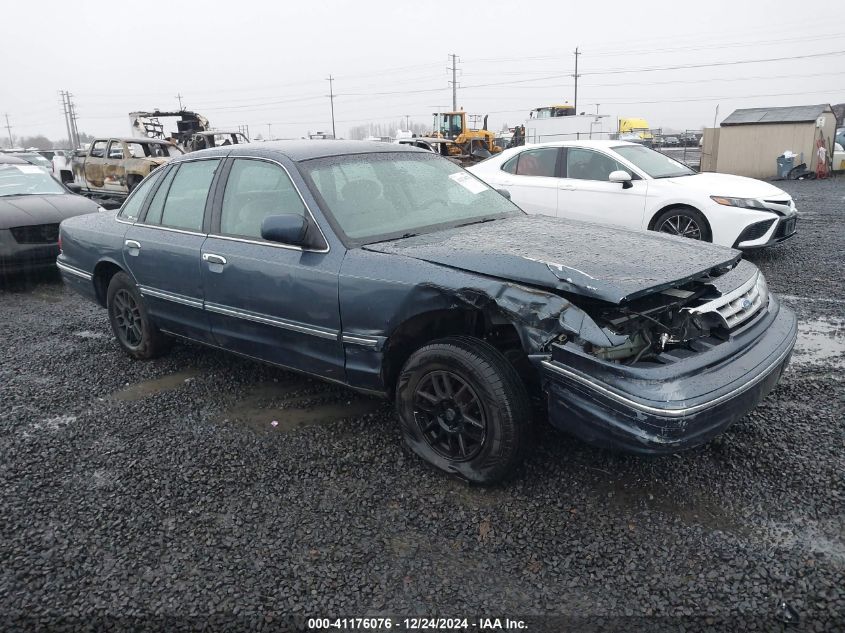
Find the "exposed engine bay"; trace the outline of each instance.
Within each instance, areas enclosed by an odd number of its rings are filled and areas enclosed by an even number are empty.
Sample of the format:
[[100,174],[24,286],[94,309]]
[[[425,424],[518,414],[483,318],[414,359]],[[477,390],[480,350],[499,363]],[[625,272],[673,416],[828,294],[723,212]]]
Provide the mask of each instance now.
[[769,301],[764,277],[749,262],[741,261],[738,265],[721,274],[693,281],[676,288],[668,288],[635,300],[616,305],[602,302],[580,303],[582,307],[601,329],[603,336],[576,339],[586,351],[603,360],[631,364],[646,360],[659,362],[658,355],[665,351],[682,348],[694,351],[693,341],[707,337],[726,340],[731,330],[741,325],[760,311]]

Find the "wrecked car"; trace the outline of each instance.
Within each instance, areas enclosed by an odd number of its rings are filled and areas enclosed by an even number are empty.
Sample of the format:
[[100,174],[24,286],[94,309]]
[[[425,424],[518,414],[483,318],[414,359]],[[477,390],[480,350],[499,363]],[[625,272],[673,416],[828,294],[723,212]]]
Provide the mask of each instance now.
[[74,156],[71,162],[73,182],[83,194],[93,198],[105,196],[126,196],[151,172],[165,163],[173,157],[181,155],[182,151],[172,143],[160,141],[151,141],[134,138],[95,139],[87,149]]
[[61,224],[62,250],[57,262],[67,284],[105,307],[118,343],[132,358],[145,359],[164,353],[172,337],[191,340],[393,399],[404,438],[415,453],[439,468],[475,482],[490,483],[511,473],[529,449],[535,408],[542,407],[553,425],[596,445],[648,454],[669,453],[706,443],[755,406],[775,386],[788,361],[796,336],[796,317],[769,292],[762,274],[736,250],[677,237],[522,213],[511,201],[450,161],[418,148],[354,141],[293,141],[207,150],[176,159],[144,180],[118,212],[74,218]]

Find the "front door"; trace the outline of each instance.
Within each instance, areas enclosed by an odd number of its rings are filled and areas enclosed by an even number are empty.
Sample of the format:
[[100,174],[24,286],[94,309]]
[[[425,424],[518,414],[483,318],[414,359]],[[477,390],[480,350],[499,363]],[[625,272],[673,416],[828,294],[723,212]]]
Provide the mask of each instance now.
[[210,206],[209,193],[216,171],[221,164],[220,158],[181,162],[169,169],[161,180],[141,222],[132,225],[124,236],[124,260],[135,279],[153,318],[164,331],[211,343],[209,323],[203,310],[203,293],[201,267],[201,249],[206,237],[204,222],[206,207]]
[[84,172],[84,179],[90,189],[102,190],[104,186],[104,180],[103,167],[108,140],[95,140],[92,144],[88,155],[85,159],[83,166]]
[[592,149],[568,147],[565,152],[563,177],[559,182],[559,195],[558,200],[559,216],[569,218],[637,229],[642,229],[648,183],[634,175],[629,188],[625,188],[622,184],[609,182],[609,174],[614,171],[621,170],[632,172],[621,165],[609,155]]
[[261,223],[267,215],[301,214],[313,223],[313,219],[288,173],[278,162],[253,158],[236,158],[231,160],[224,193],[212,220],[211,233],[203,245],[201,265],[206,309],[216,343],[222,347],[273,363],[338,380],[344,380],[344,355],[339,335],[341,327],[338,300],[338,274],[344,253],[329,251],[327,243],[308,249],[262,240]]
[[104,190],[124,193],[128,192],[126,180],[125,159],[126,157],[124,143],[118,140],[112,140],[109,144],[106,155],[103,161],[103,186]]

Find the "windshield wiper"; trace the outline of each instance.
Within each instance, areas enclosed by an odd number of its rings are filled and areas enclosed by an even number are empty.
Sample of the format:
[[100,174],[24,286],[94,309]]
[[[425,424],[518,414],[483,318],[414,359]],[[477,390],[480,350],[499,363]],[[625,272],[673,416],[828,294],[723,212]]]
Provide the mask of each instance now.
[[456,225],[456,228],[475,224],[484,223],[501,219],[494,217],[487,217],[489,218],[484,218],[477,220],[475,220],[460,224]]
[[372,242],[372,244],[384,243],[387,242],[410,238],[420,234],[409,232],[400,236],[392,238],[381,240],[376,241],[378,242]]

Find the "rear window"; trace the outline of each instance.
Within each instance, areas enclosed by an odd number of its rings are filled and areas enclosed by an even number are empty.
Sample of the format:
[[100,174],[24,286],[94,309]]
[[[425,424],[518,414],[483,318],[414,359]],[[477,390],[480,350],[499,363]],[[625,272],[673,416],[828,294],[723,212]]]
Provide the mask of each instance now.
[[[160,222],[162,226],[197,232],[201,231],[206,203],[212,181],[216,170],[220,163],[219,159],[186,162],[181,164],[172,179],[162,211]],[[156,224],[155,220],[151,217],[146,220],[146,224]]]

